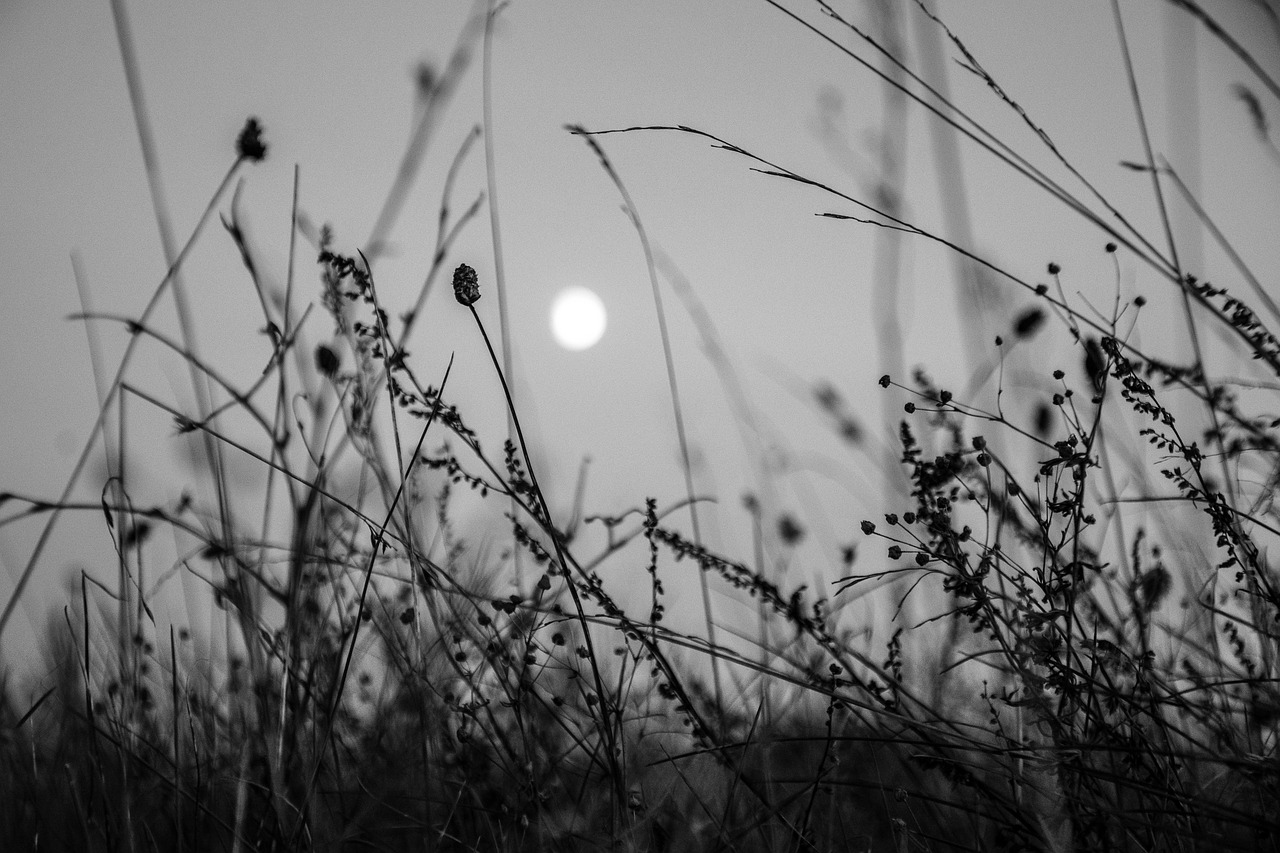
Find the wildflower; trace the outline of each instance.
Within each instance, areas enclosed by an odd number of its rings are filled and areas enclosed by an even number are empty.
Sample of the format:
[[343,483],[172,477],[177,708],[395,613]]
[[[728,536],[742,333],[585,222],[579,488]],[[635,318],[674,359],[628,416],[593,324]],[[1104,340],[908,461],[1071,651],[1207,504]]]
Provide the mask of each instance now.
[[265,158],[267,151],[267,145],[262,139],[263,128],[256,117],[249,117],[236,140],[236,149],[239,157],[256,162],[260,162]]
[[460,264],[455,270],[453,278],[453,285],[455,297],[459,303],[465,306],[470,306],[480,298],[478,283],[478,277],[476,271],[467,264]]

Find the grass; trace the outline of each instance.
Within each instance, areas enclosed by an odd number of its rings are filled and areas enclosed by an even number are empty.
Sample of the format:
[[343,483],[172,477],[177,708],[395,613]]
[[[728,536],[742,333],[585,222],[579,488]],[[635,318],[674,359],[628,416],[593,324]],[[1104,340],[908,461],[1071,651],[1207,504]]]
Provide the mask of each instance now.
[[[223,223],[253,279],[273,353],[259,374],[229,378],[150,321],[185,259],[180,248],[142,316],[85,315],[124,325],[132,337],[75,474],[55,500],[3,494],[7,522],[37,515],[48,524],[0,621],[7,624],[62,512],[100,511],[114,543],[115,585],[77,576],[43,643],[54,666],[36,688],[8,683],[0,713],[0,849],[9,850],[1118,850],[1280,850],[1280,575],[1267,557],[1280,523],[1273,497],[1280,474],[1280,426],[1266,393],[1280,386],[1279,312],[1247,266],[1222,271],[1252,287],[1248,302],[1180,267],[1176,243],[1142,234],[1091,184],[1079,199],[922,83],[883,43],[819,2],[829,24],[861,41],[882,79],[1097,228],[1099,248],[1114,259],[1117,297],[1107,313],[1068,293],[1067,272],[1050,262],[1047,284],[1023,280],[967,247],[912,224],[899,206],[868,203],[705,131],[682,126],[596,131],[577,128],[620,193],[650,267],[677,421],[683,412],[652,252],[638,211],[603,148],[609,134],[669,132],[709,142],[772,179],[797,184],[841,206],[828,218],[945,246],[1033,301],[1005,318],[963,393],[940,387],[923,368],[879,380],[896,420],[893,462],[903,488],[860,527],[861,548],[846,548],[831,599],[779,579],[758,556],[766,522],[755,512],[757,541],[717,554],[701,541],[687,448],[685,497],[668,506],[642,495],[631,512],[582,522],[606,530],[608,545],[587,554],[578,525],[556,523],[510,387],[507,329],[487,329],[474,304],[496,290],[450,250],[480,208],[452,215],[447,182],[433,264],[413,306],[385,306],[378,294],[375,256],[343,252],[327,229],[311,236],[315,268],[292,270],[283,294],[263,284],[233,206]],[[417,364],[404,349],[431,289],[452,267],[453,321],[473,323],[502,387],[510,430],[502,448],[488,446],[453,401],[452,364]],[[202,440],[204,492],[145,507],[130,499],[128,417],[140,406],[171,417],[177,433]],[[222,624],[204,637],[157,619],[152,559],[161,531],[187,545],[171,571],[203,583]],[[1172,359],[1139,346],[1148,300],[1119,297],[1123,263],[1140,267],[1184,313],[1189,350]],[[127,369],[135,344],[148,338],[168,348],[210,394],[195,414],[132,384]],[[670,628],[665,580],[696,568],[702,580],[703,631]],[[1047,135],[935,16],[926,15],[992,91],[1070,169]],[[254,119],[237,140],[234,164],[191,238],[201,232],[238,172],[269,152]],[[677,286],[731,394],[738,379],[703,309]],[[822,385],[816,401],[857,454],[866,452],[838,389]],[[220,460],[235,453],[261,466],[254,504],[241,504]],[[82,469],[101,439],[111,472],[98,501],[76,500]],[[707,589],[755,602],[755,628],[716,621]],[[490,509],[495,533],[477,548],[455,529],[459,504]],[[1186,187],[1144,140],[1146,174],[1160,203]],[[601,569],[625,557],[646,594],[619,596]],[[296,300],[317,279],[328,327]],[[775,534],[785,545],[804,537],[803,520],[787,518]],[[375,230],[391,233],[397,202]]]

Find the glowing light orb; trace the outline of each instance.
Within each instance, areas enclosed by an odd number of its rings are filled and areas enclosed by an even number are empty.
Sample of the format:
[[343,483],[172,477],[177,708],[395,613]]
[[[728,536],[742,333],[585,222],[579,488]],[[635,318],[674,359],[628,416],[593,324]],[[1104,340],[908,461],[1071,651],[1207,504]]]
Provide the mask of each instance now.
[[607,320],[605,306],[598,296],[587,287],[573,286],[561,290],[554,300],[551,311],[551,328],[556,341],[565,349],[573,351],[585,350],[596,344],[604,334]]

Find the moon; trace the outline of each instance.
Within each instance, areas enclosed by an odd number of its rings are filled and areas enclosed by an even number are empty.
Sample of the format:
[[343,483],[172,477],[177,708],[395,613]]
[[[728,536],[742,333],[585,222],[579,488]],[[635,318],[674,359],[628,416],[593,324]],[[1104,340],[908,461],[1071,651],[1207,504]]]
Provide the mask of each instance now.
[[578,351],[590,348],[600,340],[606,328],[607,320],[605,306],[599,297],[590,289],[582,286],[571,286],[561,290],[554,299],[551,311],[551,329],[555,339],[565,350]]

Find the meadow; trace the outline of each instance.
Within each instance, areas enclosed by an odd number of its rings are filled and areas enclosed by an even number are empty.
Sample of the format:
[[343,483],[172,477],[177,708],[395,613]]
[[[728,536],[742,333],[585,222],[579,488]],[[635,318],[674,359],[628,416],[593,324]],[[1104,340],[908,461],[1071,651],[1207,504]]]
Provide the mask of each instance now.
[[[457,251],[461,236],[489,228],[496,254],[498,177],[481,126],[454,153],[417,299],[391,305],[378,263],[413,171],[394,187],[366,245],[291,214],[283,287],[265,273],[234,188],[272,153],[272,116],[249,117],[226,149],[233,163],[189,234],[165,242],[167,272],[137,317],[86,307],[75,321],[124,329],[129,343],[119,364],[95,364],[102,398],[91,437],[63,490],[39,497],[0,490],[0,526],[34,523],[41,532],[0,615],[0,633],[13,619],[62,516],[93,514],[112,541],[106,582],[87,571],[68,575],[66,603],[42,625],[43,671],[5,675],[0,736],[0,850],[202,851],[419,850],[496,851],[1280,851],[1280,572],[1268,557],[1280,530],[1279,342],[1269,269],[1250,266],[1187,181],[1153,144],[1133,65],[1113,85],[1131,96],[1137,137],[1113,158],[1139,182],[1151,216],[1134,216],[1077,169],[1044,127],[926,3],[908,3],[869,24],[821,1],[778,25],[809,27],[816,49],[835,50],[880,81],[889,119],[910,108],[940,127],[948,143],[977,150],[1082,226],[1065,235],[1111,272],[1100,288],[1051,257],[1029,278],[961,238],[945,214],[939,227],[916,225],[885,137],[880,184],[866,192],[792,170],[785,158],[685,124],[563,129],[623,210],[650,285],[665,367],[665,410],[684,480],[619,512],[553,494],[513,372],[537,372],[513,350],[504,265]],[[668,319],[691,321],[729,399],[739,400],[745,373],[719,345],[717,326],[654,243],[613,149],[675,138],[713,148],[722,165],[811,198],[818,225],[875,231],[882,253],[925,244],[952,257],[966,339],[946,341],[947,365],[914,361],[881,310],[872,384],[813,377],[802,408],[824,420],[837,444],[881,476],[864,517],[841,519],[843,545],[816,548],[816,523],[761,492],[734,504],[743,538],[712,548],[673,345]],[[242,317],[270,346],[258,368],[231,376],[191,342],[203,319],[189,310],[180,284],[192,245],[216,231],[258,296]],[[1251,144],[1277,154],[1267,119],[1280,85],[1205,5],[1173,4],[1250,75],[1230,93]],[[1022,134],[1017,144],[950,101],[891,35],[910,18]],[[417,358],[414,333],[440,324],[466,329],[506,431],[472,420],[449,358]],[[133,418],[160,416],[195,462],[160,501],[135,498]],[[404,159],[413,163],[444,100],[465,75],[487,72],[495,8],[459,39],[477,58],[420,76],[421,122]],[[142,348],[161,353],[190,386],[168,398],[133,377],[130,363]],[[471,159],[487,162],[485,196],[468,205],[453,199],[455,171]],[[203,591],[207,621],[172,615],[164,591],[182,582]],[[1176,206],[1211,251],[1191,253],[1173,219]],[[759,433],[744,401],[722,440]],[[1107,33],[1129,53],[1119,1]],[[170,300],[179,321],[172,330],[156,318]]]

